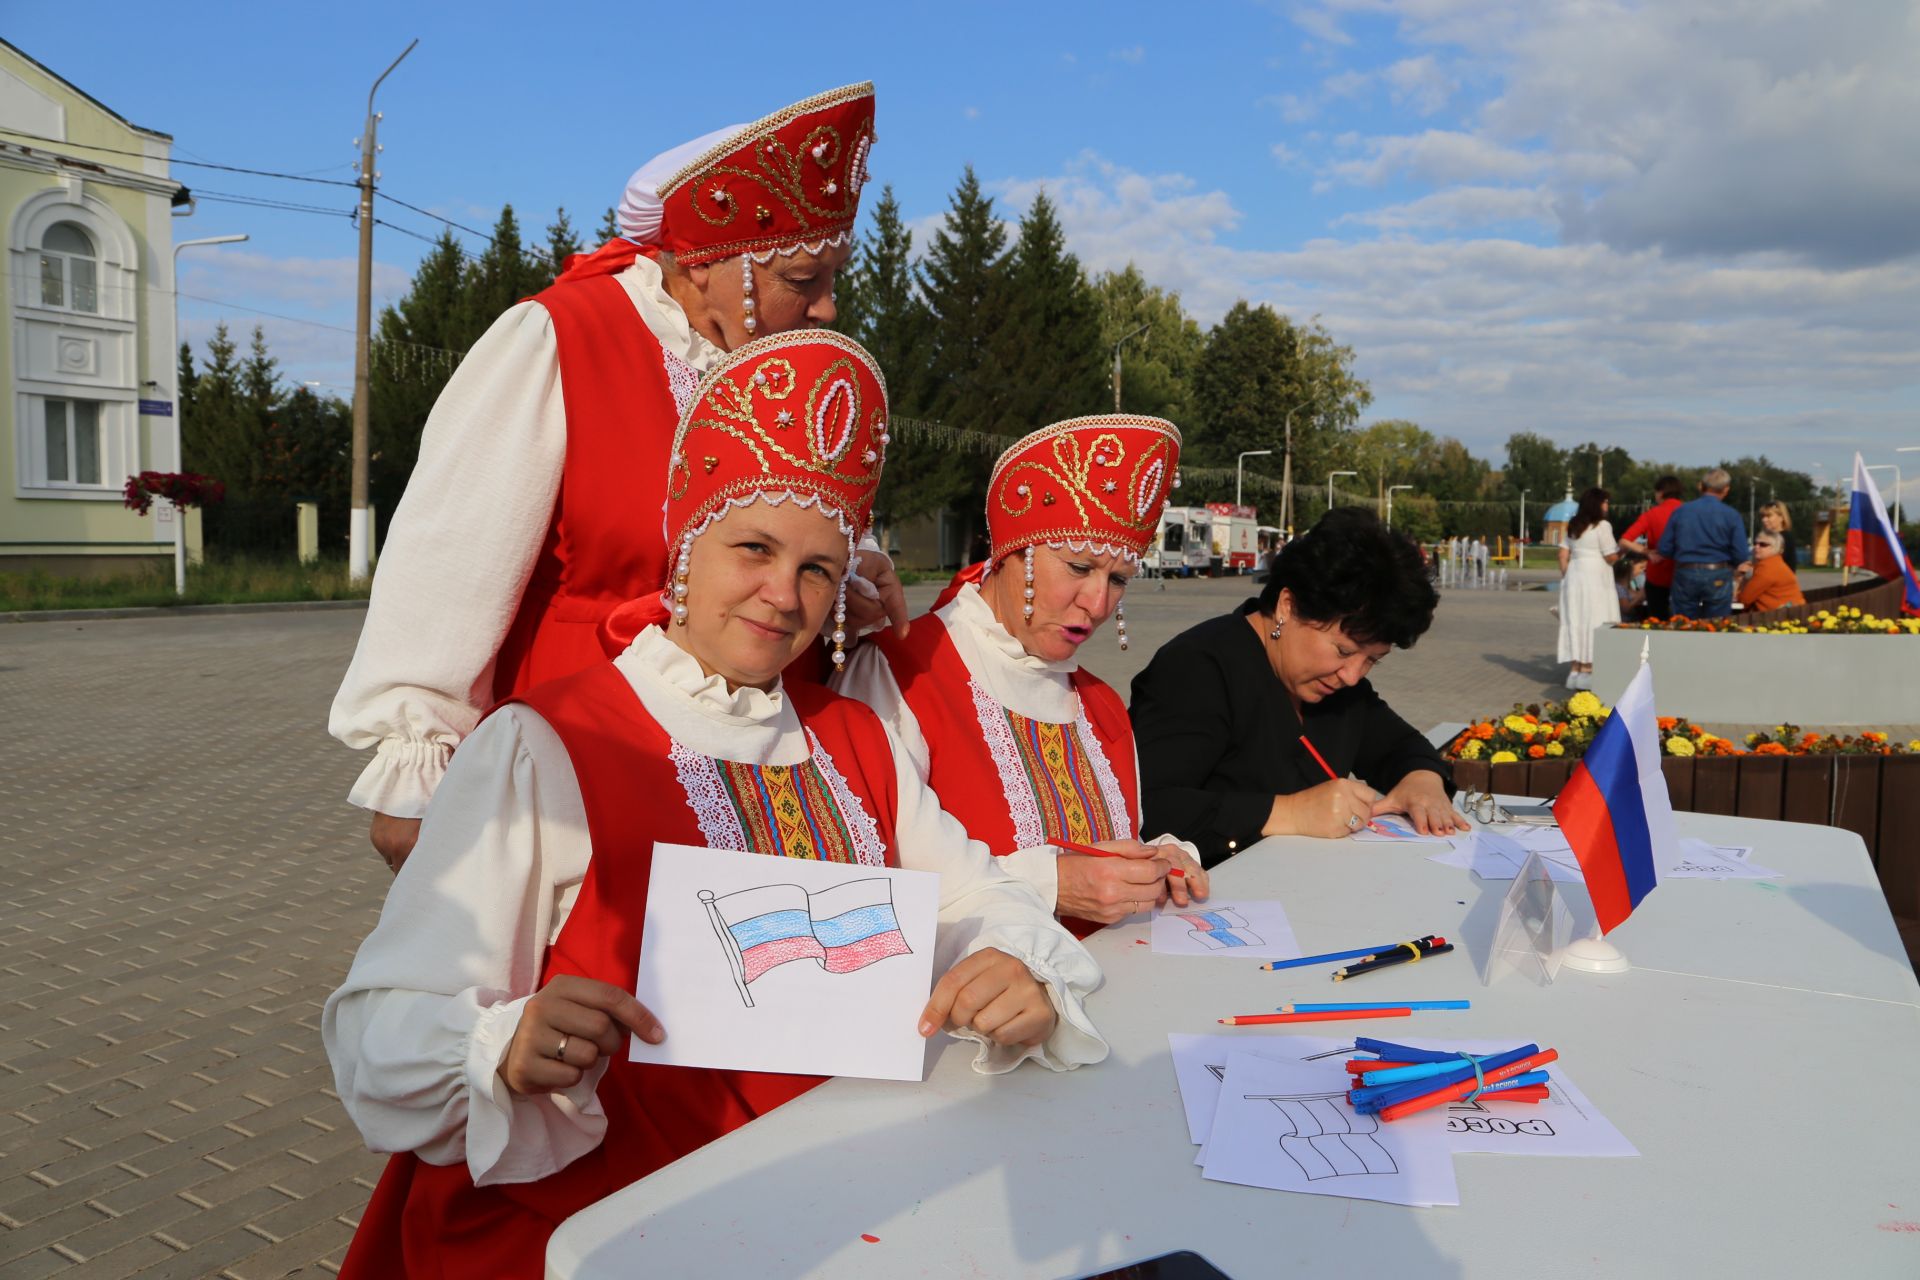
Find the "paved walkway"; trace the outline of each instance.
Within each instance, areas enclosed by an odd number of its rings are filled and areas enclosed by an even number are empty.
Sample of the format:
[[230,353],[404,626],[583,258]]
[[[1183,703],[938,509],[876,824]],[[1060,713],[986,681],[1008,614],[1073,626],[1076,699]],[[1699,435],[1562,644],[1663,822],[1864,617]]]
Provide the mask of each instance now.
[[[363,817],[342,800],[362,761],[324,735],[325,712],[364,615],[336,611],[5,625],[0,632],[0,1162],[0,1275],[11,1277],[223,1276],[244,1279],[334,1272],[379,1168],[340,1109],[317,1031],[321,1006],[376,916],[389,877],[365,843]],[[1556,693],[1552,622],[1540,593],[1448,592],[1434,630],[1414,649],[1383,661],[1375,680],[1391,702],[1420,727]],[[1238,602],[1244,583],[1139,583],[1127,608],[1134,647],[1123,656],[1108,632],[1089,643],[1088,665],[1121,689],[1163,639]],[[912,590],[922,608],[934,587]]]

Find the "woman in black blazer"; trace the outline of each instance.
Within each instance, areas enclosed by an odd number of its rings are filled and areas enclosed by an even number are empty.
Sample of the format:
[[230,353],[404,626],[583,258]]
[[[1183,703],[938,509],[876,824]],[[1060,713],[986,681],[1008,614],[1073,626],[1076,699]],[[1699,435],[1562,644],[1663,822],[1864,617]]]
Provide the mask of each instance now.
[[[1373,815],[1402,812],[1423,835],[1469,829],[1450,804],[1451,772],[1437,751],[1375,693],[1365,675],[1393,647],[1409,648],[1428,627],[1438,601],[1416,545],[1361,507],[1333,510],[1280,554],[1260,596],[1228,615],[1204,622],[1166,643],[1133,682],[1130,712],[1139,755],[1146,829],[1165,830],[1198,846],[1208,867],[1270,834],[1343,837],[1364,827]],[[1304,734],[1338,777],[1330,780],[1302,740]]]

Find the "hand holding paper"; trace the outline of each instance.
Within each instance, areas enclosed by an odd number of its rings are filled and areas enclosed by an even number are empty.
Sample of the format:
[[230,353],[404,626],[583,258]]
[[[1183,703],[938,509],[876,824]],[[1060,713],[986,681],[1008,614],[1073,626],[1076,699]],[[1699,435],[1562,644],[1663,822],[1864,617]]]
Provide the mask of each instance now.
[[970,1029],[1001,1045],[1031,1046],[1041,1043],[1052,1033],[1057,1017],[1045,990],[1019,959],[997,949],[985,948],[954,964],[935,986],[919,1024],[919,1034],[928,1038],[943,1028]]

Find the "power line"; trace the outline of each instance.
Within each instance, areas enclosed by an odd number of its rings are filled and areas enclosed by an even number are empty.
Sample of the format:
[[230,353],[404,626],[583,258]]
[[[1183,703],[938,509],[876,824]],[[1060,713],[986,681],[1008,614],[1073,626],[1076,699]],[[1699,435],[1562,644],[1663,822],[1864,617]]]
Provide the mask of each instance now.
[[492,243],[496,243],[496,237],[490,232],[480,231],[393,196],[384,191],[376,189],[375,194],[380,198],[419,214],[443,223],[448,226]]
[[135,151],[73,142],[0,126],[0,133],[61,147],[79,147],[91,151],[132,157],[144,160],[159,160],[169,165],[182,165],[271,178],[353,188],[359,185],[354,182],[209,162],[182,159],[175,157],[158,157]]
[[195,190],[194,195],[195,199],[218,203],[275,210],[319,214],[330,216],[351,218],[354,214],[349,210],[237,194]]

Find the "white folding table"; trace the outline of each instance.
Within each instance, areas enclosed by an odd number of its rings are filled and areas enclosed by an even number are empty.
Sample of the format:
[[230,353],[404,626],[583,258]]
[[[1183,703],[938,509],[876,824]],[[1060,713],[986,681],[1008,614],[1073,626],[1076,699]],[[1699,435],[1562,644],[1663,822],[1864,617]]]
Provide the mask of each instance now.
[[[1435,932],[1464,943],[1457,953],[1335,988],[1322,967],[1270,974],[1243,959],[1155,957],[1139,922],[1106,929],[1088,941],[1108,976],[1089,1008],[1114,1050],[1107,1062],[1062,1075],[1029,1066],[996,1078],[971,1072],[972,1046],[940,1038],[923,1084],[835,1080],[571,1218],[553,1236],[546,1266],[555,1280],[608,1280],[626,1276],[1073,1277],[1187,1247],[1239,1280],[1287,1274],[1367,1276],[1920,1276],[1920,993],[1860,840],[1841,829],[1681,813],[1681,834],[1754,847],[1753,862],[1787,873],[1779,882],[1665,882],[1612,937],[1636,967],[1611,977],[1567,972],[1546,988],[1512,976],[1483,988],[1478,973],[1507,886],[1425,860],[1431,846],[1270,838],[1215,871],[1214,897],[1281,897],[1309,954]],[[1643,1154],[1626,1160],[1457,1155],[1460,1207],[1423,1209],[1206,1182],[1193,1162],[1165,1033],[1218,1033],[1217,1016],[1266,1010],[1288,998],[1472,999],[1471,1011],[1239,1031],[1247,1039],[1290,1033],[1535,1041],[1559,1049],[1565,1071]]]

